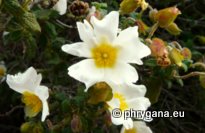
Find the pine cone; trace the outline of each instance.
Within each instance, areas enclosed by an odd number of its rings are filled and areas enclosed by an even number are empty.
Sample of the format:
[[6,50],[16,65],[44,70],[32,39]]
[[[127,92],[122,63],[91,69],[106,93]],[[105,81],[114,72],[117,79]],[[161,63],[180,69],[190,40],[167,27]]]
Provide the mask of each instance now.
[[77,0],[75,0],[69,7],[70,12],[74,15],[77,16],[86,15],[88,13],[89,9],[89,4],[86,2],[81,1]]

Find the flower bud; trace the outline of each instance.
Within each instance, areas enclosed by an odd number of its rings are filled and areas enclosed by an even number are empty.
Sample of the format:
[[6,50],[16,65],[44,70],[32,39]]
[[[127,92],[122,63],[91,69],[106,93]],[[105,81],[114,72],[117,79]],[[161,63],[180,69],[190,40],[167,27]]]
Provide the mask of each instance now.
[[142,35],[146,35],[146,34],[149,29],[149,27],[141,20],[136,20],[137,26],[138,24],[138,29],[139,33],[144,34]]
[[82,123],[79,116],[75,114],[74,114],[72,119],[71,122],[71,128],[72,132],[77,133],[82,131]]
[[6,68],[4,64],[0,64],[0,79],[6,75]]
[[144,10],[147,9],[148,5],[148,3],[144,0],[123,0],[120,4],[120,11],[124,14],[128,14],[135,11],[137,8],[141,7],[143,11]]
[[27,133],[31,131],[34,125],[32,122],[26,122],[22,124],[20,128],[21,132],[22,133]]
[[176,23],[171,23],[170,25],[166,27],[166,29],[170,34],[175,35],[179,35],[182,31],[177,25]]
[[191,59],[192,55],[191,51],[187,48],[185,46],[181,51],[181,53],[185,59]]
[[152,52],[152,56],[159,57],[161,57],[168,54],[168,52],[166,48],[165,43],[162,39],[158,38],[154,38],[153,40],[152,38],[152,42],[149,46]]
[[156,15],[158,11],[157,9],[152,9],[154,10],[150,10],[149,15],[149,17],[152,22],[156,22],[157,20],[156,19]]
[[120,11],[124,14],[128,14],[136,10],[139,6],[139,1],[141,0],[123,0],[120,4]]
[[182,66],[182,62],[184,59],[184,57],[183,56],[177,48],[172,48],[169,54],[171,59],[172,59],[173,63],[174,63],[180,67]]
[[157,64],[162,67],[166,67],[170,65],[171,63],[171,61],[167,55],[160,57],[157,58]]
[[76,0],[74,1],[73,1],[69,7],[70,12],[74,15],[77,16],[86,15],[88,13],[89,9],[89,4],[87,2],[79,1],[81,0]]
[[163,28],[168,26],[175,21],[176,17],[180,14],[181,14],[181,11],[176,7],[171,7],[163,9],[162,9],[157,12],[155,16],[156,21],[158,21],[159,25],[159,26]]
[[89,12],[86,18],[87,21],[90,22],[90,18],[93,16],[95,16],[98,20],[99,18],[99,20],[103,18],[103,17],[100,11],[95,8],[97,7],[93,6],[89,9]]
[[88,103],[93,104],[98,104],[98,103],[107,101],[111,100],[112,96],[112,90],[109,85],[108,85],[104,82],[100,82],[98,83],[97,83],[88,90],[89,97],[90,97],[88,101]]

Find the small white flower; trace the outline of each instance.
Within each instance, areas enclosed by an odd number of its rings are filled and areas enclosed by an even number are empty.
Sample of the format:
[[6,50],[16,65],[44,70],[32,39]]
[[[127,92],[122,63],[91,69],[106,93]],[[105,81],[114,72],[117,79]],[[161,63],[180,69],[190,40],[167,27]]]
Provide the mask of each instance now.
[[67,0],[59,0],[53,7],[54,10],[58,11],[60,15],[62,15],[66,13],[67,9]]
[[84,23],[80,22],[77,22],[77,26],[80,37],[83,42],[79,42],[72,44],[67,44],[61,47],[64,52],[77,56],[88,58],[81,61],[73,65],[68,68],[68,74],[72,77],[86,84],[86,91],[89,87],[97,82],[113,82],[117,84],[126,82],[127,83],[133,83],[138,80],[138,76],[137,72],[129,63],[135,63],[140,65],[144,63],[140,60],[144,57],[147,56],[151,53],[149,48],[141,42],[138,36],[138,26],[130,27],[120,32],[118,31],[119,19],[119,12],[113,11],[110,13],[101,20],[99,20],[93,16],[91,18],[91,25],[84,19]]
[[114,125],[123,125],[127,129],[129,129],[133,127],[133,122],[131,118],[129,118],[125,120],[124,115],[124,111],[127,110],[133,109],[134,110],[145,111],[151,104],[148,98],[144,97],[146,92],[146,88],[144,85],[124,84],[120,85],[116,85],[112,84],[111,87],[113,90],[113,98],[108,102],[106,103],[109,105],[109,109],[112,115],[112,111],[117,108],[121,110],[122,112],[122,116],[118,118],[114,118],[116,117],[111,115],[111,119]]
[[127,129],[123,126],[120,133],[152,133],[151,129],[147,126],[145,122],[139,121],[134,121],[133,126],[133,128],[131,129]]
[[10,88],[22,94],[22,102],[24,102],[26,106],[25,105],[25,110],[26,116],[32,117],[36,116],[42,109],[42,116],[41,120],[44,121],[47,115],[49,115],[49,110],[47,100],[49,96],[48,90],[49,89],[45,86],[40,85],[42,78],[41,74],[37,74],[36,70],[32,67],[30,67],[23,73],[19,73],[15,75],[7,75],[7,79],[6,81]]

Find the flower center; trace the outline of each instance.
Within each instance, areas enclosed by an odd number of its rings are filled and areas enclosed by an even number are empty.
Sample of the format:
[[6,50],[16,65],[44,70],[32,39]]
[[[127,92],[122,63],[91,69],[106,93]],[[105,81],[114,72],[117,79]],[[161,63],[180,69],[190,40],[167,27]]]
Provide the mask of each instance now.
[[114,47],[108,43],[103,43],[98,46],[92,49],[92,56],[95,62],[96,67],[101,68],[111,68],[115,66],[118,52],[118,48]]
[[128,104],[127,104],[125,99],[123,95],[119,93],[114,93],[113,98],[114,98],[118,99],[120,103],[120,107],[119,108],[123,111],[128,108]]
[[134,128],[130,129],[125,129],[125,132],[123,133],[137,133],[136,129]]
[[24,91],[22,98],[22,102],[25,103],[26,107],[25,109],[26,113],[27,116],[32,117],[38,114],[42,109],[42,103],[38,96],[37,96],[34,94],[26,91],[25,93]]

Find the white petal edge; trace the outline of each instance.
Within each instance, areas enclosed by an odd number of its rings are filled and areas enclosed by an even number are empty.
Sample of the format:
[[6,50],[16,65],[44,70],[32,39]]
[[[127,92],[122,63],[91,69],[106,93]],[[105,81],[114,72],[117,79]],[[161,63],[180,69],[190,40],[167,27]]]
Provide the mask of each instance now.
[[91,47],[95,45],[96,43],[96,39],[94,33],[94,31],[91,25],[89,24],[87,20],[84,20],[84,23],[80,22],[77,22],[77,27],[79,35],[81,40],[87,44],[87,45]]
[[80,57],[87,57],[87,58],[91,57],[91,51],[87,44],[86,44],[82,42],[79,42],[71,44],[66,44],[61,47],[62,49],[62,51],[66,52],[66,53]]
[[[133,128],[135,128],[137,132],[138,133],[152,133],[151,129],[147,126],[145,122],[141,121],[134,121],[133,124]],[[121,132],[119,133],[125,133],[125,129],[126,129],[124,126],[121,128]]]
[[45,101],[42,101],[43,106],[41,120],[42,122],[45,121],[46,118],[49,114],[49,109],[47,100],[43,100]]
[[68,68],[68,74],[75,79],[81,81],[79,82],[83,82],[86,86],[86,90],[85,90],[86,92],[88,88],[94,84],[101,81],[104,81],[104,69],[99,69],[95,67],[94,60],[92,59],[87,59],[83,60],[73,65]]
[[111,120],[114,125],[122,125],[127,129],[129,129],[133,127],[133,120],[130,118],[129,118],[126,120],[125,120],[123,115],[121,117],[117,118],[116,118],[112,116],[111,115]]
[[47,100],[49,96],[48,88],[45,86],[38,86],[35,91],[35,93],[40,99],[42,103],[42,107],[43,105],[42,110],[42,116],[41,120],[44,121],[47,115],[49,115],[49,109]]
[[134,27],[130,27],[126,29],[121,31],[116,39],[115,38],[114,44],[120,47],[119,59],[128,63],[135,63],[141,65],[144,63],[140,60],[143,58],[151,54],[151,51],[148,46],[147,46],[141,42],[138,36],[138,27],[136,26]]
[[115,11],[113,11],[111,12],[105,16],[102,20],[99,20],[94,16],[91,17],[91,24],[92,24],[94,28],[94,32],[98,40],[98,42],[99,42],[103,41],[100,39],[104,38],[108,39],[108,40],[111,44],[117,36],[118,29],[119,23],[119,12]]
[[105,69],[105,77],[103,78],[108,79],[110,80],[107,80],[109,84],[109,81],[114,83],[115,84],[131,83],[135,83],[138,79],[138,74],[135,68],[132,66],[126,63],[118,62],[114,68]]
[[54,10],[58,11],[60,15],[62,15],[66,13],[67,9],[67,0],[59,0],[53,7]]
[[122,84],[118,84],[108,83],[112,89],[114,94],[116,92],[122,94],[123,94],[123,96],[127,99],[131,99],[139,97],[144,97],[145,94],[147,89],[146,88],[144,85],[136,85],[131,83],[129,84],[126,83]]
[[8,73],[7,78],[7,80],[6,81],[10,88],[20,93],[22,93],[26,91],[33,92],[34,92],[35,88],[40,84],[42,77],[39,73],[38,75],[36,71],[33,67],[28,68],[24,73],[19,73],[15,75],[9,75]]
[[128,103],[129,108],[131,108],[135,110],[137,110],[144,111],[148,109],[149,106],[150,108],[151,104],[148,98],[144,97],[139,97],[137,98],[127,100],[127,105]]

